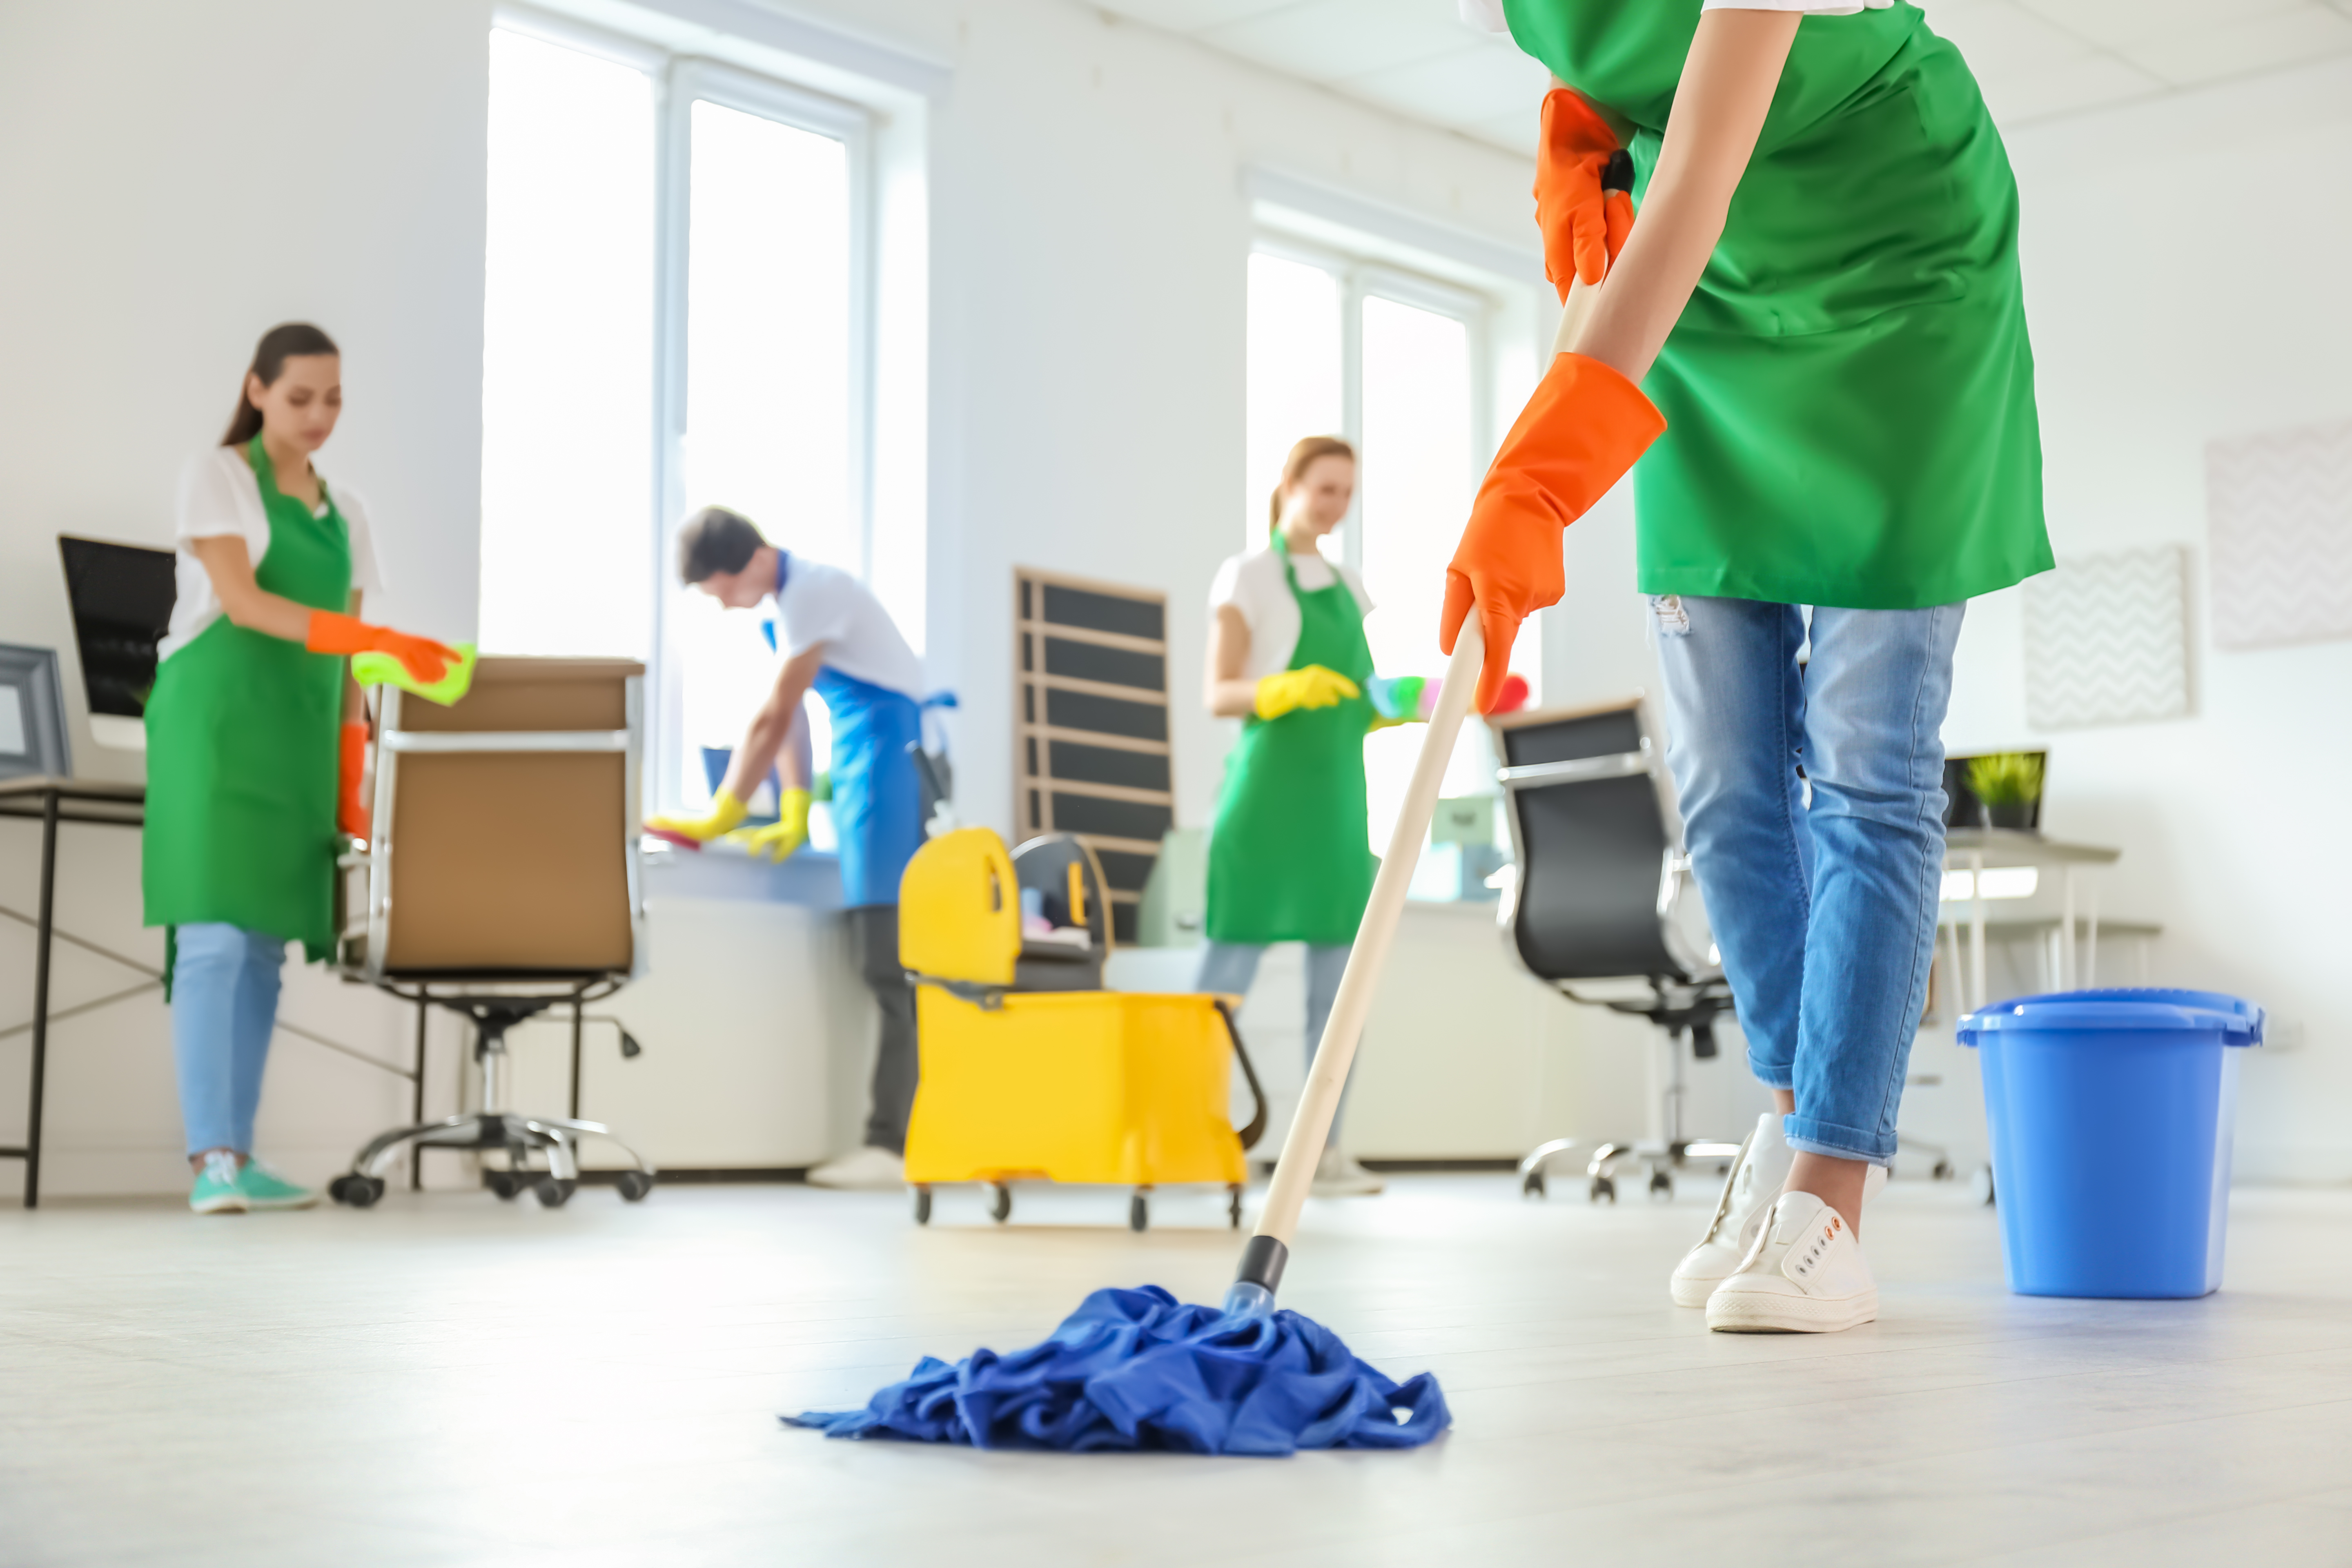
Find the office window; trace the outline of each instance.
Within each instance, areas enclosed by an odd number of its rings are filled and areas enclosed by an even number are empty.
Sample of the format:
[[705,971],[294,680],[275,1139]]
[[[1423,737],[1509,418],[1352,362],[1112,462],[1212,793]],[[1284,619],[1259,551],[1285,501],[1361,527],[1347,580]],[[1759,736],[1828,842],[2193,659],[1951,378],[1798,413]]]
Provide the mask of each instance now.
[[489,652],[643,658],[650,652],[653,607],[648,509],[654,494],[655,84],[645,71],[501,28],[491,33],[483,395],[480,641]]
[[[1381,675],[1439,674],[1444,663],[1435,642],[1444,575],[1485,466],[1487,438],[1478,426],[1484,302],[1465,289],[1273,241],[1249,258],[1244,542],[1253,549],[1265,542],[1268,500],[1290,446],[1303,435],[1338,433],[1356,443],[1361,457],[1356,507],[1347,521],[1323,542],[1326,553],[1360,570],[1375,607],[1365,626],[1375,667]],[[1371,847],[1384,852],[1420,743],[1421,730],[1409,725],[1367,737],[1366,758]],[[1494,764],[1486,731],[1466,725],[1444,786],[1449,795],[1492,793]],[[1536,626],[1530,621],[1515,645],[1512,666],[1533,681],[1540,662]]]
[[[864,246],[866,120],[862,110],[706,61],[682,60],[585,31],[553,38],[503,25],[493,30],[486,348],[481,623],[486,651],[542,655],[624,655],[650,660],[650,807],[700,805],[711,793],[705,752],[732,746],[773,679],[777,658],[756,616],[728,614],[675,583],[674,528],[695,508],[719,503],[751,517],[780,547],[864,574],[866,560]],[[821,702],[810,704],[821,766],[829,728]]]

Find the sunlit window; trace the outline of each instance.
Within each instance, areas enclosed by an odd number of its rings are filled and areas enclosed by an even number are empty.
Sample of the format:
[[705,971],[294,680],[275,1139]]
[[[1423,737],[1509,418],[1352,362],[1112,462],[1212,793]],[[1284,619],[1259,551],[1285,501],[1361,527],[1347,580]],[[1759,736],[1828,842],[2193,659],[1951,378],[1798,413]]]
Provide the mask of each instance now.
[[[671,531],[693,509],[716,502],[745,514],[793,554],[866,573],[856,234],[860,111],[711,65],[624,50],[614,58],[504,27],[492,31],[485,344],[481,642],[492,653],[634,656],[653,660],[653,805],[707,800],[711,753],[734,744],[773,679],[777,658],[757,616],[726,614],[673,580]],[[819,767],[825,764],[826,714],[810,704]],[[684,264],[661,274],[664,253]]]
[[653,482],[655,186],[654,83],[644,71],[500,28],[491,34],[484,340],[480,643],[492,653],[644,657],[651,648],[653,541],[648,527]]
[[[1258,252],[1249,261],[1244,526],[1244,549],[1264,546],[1270,523],[1269,500],[1289,450],[1302,437],[1340,434],[1344,428],[1342,293],[1339,279],[1324,268]],[[1339,559],[1339,536],[1327,537],[1326,552]]]
[[[1347,523],[1323,542],[1326,554],[1359,568],[1375,607],[1365,626],[1376,669],[1382,675],[1438,675],[1444,665],[1435,641],[1445,574],[1484,467],[1476,414],[1478,302],[1452,290],[1333,258],[1259,251],[1249,264],[1245,547],[1265,543],[1268,500],[1291,445],[1304,435],[1338,433],[1355,440],[1361,454],[1358,506]],[[1372,733],[1365,742],[1370,837],[1375,851],[1384,851],[1421,742],[1421,730],[1408,726]],[[1496,790],[1491,746],[1483,725],[1465,725],[1443,787],[1448,795],[1492,794]],[[1515,645],[1512,665],[1533,683],[1540,660],[1536,625],[1530,621]]]

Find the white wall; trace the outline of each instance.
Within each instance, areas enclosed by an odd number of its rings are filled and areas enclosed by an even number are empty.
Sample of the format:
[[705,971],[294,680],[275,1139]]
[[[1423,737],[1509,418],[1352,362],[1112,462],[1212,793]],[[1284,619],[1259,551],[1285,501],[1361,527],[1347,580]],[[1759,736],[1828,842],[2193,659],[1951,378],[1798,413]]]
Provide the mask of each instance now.
[[[1976,601],[1964,626],[1946,743],[1954,751],[2046,744],[2053,770],[2044,830],[2124,851],[2103,888],[2105,915],[2160,921],[2151,983],[2229,991],[2262,1002],[2286,1028],[2244,1073],[2237,1169],[2250,1179],[2352,1180],[2352,1021],[2336,992],[2352,850],[2339,785],[2352,770],[2352,641],[2244,654],[2215,651],[2207,622],[2203,444],[2215,437],[2352,416],[2352,68],[2340,62],[2014,132],[2007,139],[2023,199],[2023,266],[2044,445],[2048,522],[2059,559],[2171,542],[2191,550],[2194,716],[2181,721],[2044,734],[2027,724],[2020,591]],[[1633,585],[1632,508],[1624,486],[1568,533],[1569,596],[1547,626],[1547,692],[1566,702],[1659,687]],[[1912,1070],[1946,1080],[1906,1097],[1905,1127],[1954,1142],[1965,1164],[1981,1156],[1983,1120],[1974,1056],[1931,1029],[1916,1047]],[[2030,966],[1994,969],[1996,995],[2033,989]]]
[[[316,319],[344,346],[350,412],[322,467],[370,495],[394,588],[373,609],[404,626],[452,638],[472,634],[476,602],[488,0],[310,6],[285,0],[92,0],[89,5],[0,8],[0,639],[70,647],[55,533],[166,543],[178,464],[217,437],[255,336],[279,319]],[[1524,247],[1526,163],[1061,0],[836,0],[800,11],[952,68],[927,115],[929,271],[927,647],[934,680],[962,691],[959,787],[974,818],[1010,824],[1011,569],[1034,564],[1169,590],[1177,692],[1189,694],[1203,656],[1201,595],[1239,531],[1247,163],[1280,169]],[[163,1190],[178,1181],[164,1013],[148,997],[59,1026],[52,1102],[53,1192]],[[272,1073],[264,1141],[308,1176],[402,1112],[406,1086],[352,1064],[351,1083],[285,1064]],[[139,931],[133,840],[79,833],[68,846],[68,922],[156,962],[161,941]],[[315,976],[299,990],[304,1024],[395,1056],[406,1039],[403,1010]],[[1191,701],[1179,700],[1174,726],[1180,816],[1207,819],[1224,740]],[[0,1019],[27,1012],[30,941],[0,921]],[[137,778],[139,759],[91,747],[69,668],[77,763],[86,776]],[[4,899],[26,889],[32,829],[0,824]],[[17,1127],[22,1039],[0,1042],[0,1142]],[[59,1005],[98,994],[111,978],[72,959],[59,964]],[[906,480],[896,466],[877,479],[887,500]],[[281,1065],[311,1048],[280,1041]]]
[[2024,197],[2024,272],[2042,413],[2050,529],[2059,560],[2160,542],[2189,549],[2193,715],[2180,721],[2045,733],[2029,728],[2023,709],[2021,594],[1997,595],[1970,607],[1947,738],[1955,750],[2045,743],[2052,752],[2046,831],[2124,849],[2107,880],[2106,912],[2162,921],[2153,982],[2229,991],[2261,1002],[2285,1030],[2246,1066],[2239,1124],[2238,1169],[2250,1177],[2352,1181],[2352,1025],[2338,984],[2352,853],[2341,785],[2352,765],[2352,641],[2252,652],[2217,651],[2209,621],[2203,447],[2214,438],[2352,416],[2352,67],[2340,62],[2025,131],[2008,139]]

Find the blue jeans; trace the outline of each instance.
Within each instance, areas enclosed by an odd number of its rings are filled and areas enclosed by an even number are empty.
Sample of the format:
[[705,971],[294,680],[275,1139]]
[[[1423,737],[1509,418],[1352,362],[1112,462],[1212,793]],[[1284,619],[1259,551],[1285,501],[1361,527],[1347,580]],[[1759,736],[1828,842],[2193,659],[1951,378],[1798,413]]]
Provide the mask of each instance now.
[[274,1028],[286,946],[284,938],[208,921],[176,927],[172,1009],[174,1056],[188,1152],[191,1155],[219,1147],[250,1154],[265,1065]]
[[1736,1001],[1754,1073],[1768,1087],[1793,1091],[1796,1109],[1783,1125],[1796,1150],[1885,1165],[1891,1161],[1908,1052],[1922,1014],[1934,946],[1944,848],[1941,733],[1963,605],[1891,612],[1816,607],[1810,616],[1811,659],[1798,663],[1809,630],[1800,606],[1686,595],[1652,602],[1674,735],[1668,757],[1685,823],[1686,844]]
[[[1306,944],[1306,1061],[1310,1070],[1351,951],[1350,944]],[[1210,942],[1205,949],[1193,990],[1245,996],[1255,979],[1265,949],[1265,945]],[[1343,1088],[1341,1104],[1335,1115],[1327,1142],[1336,1148],[1346,1101]]]

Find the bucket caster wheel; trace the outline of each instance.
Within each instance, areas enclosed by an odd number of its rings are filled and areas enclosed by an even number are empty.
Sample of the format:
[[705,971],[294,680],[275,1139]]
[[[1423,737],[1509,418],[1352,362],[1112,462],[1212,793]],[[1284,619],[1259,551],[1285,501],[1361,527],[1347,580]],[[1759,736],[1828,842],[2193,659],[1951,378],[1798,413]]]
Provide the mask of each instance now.
[[1605,1200],[1614,1205],[1617,1196],[1615,1185],[1612,1178],[1605,1174],[1595,1176],[1591,1179],[1589,1189],[1589,1201],[1598,1203]]
[[1522,1196],[1543,1199],[1548,1198],[1548,1189],[1545,1174],[1538,1169],[1528,1173],[1522,1182]]
[[356,1173],[345,1173],[333,1179],[328,1189],[331,1199],[337,1204],[358,1208],[372,1206],[385,1192],[385,1184],[382,1179]]
[[1662,1198],[1670,1202],[1674,1193],[1674,1184],[1671,1177],[1665,1171],[1654,1171],[1648,1179],[1647,1191],[1653,1199]]
[[1150,1208],[1148,1196],[1142,1191],[1131,1194],[1129,1209],[1129,1226],[1132,1231],[1139,1233],[1146,1231],[1150,1222]]
[[486,1173],[486,1184],[493,1194],[502,1201],[511,1201],[517,1198],[524,1189],[524,1183],[517,1173],[507,1171],[496,1171]]
[[927,1226],[930,1221],[932,1210],[932,1192],[929,1185],[918,1185],[913,1188],[913,1217],[918,1226]]
[[1950,1181],[1955,1175],[1954,1168],[1948,1159],[1938,1159],[1931,1168],[1931,1178],[1937,1181]]
[[1013,1206],[1013,1198],[1009,1186],[1002,1184],[992,1184],[992,1199],[989,1211],[992,1219],[1000,1224],[1005,1223],[1009,1218]]
[[615,1178],[615,1186],[622,1199],[629,1203],[640,1202],[654,1189],[655,1178],[649,1173],[639,1171],[624,1171]]
[[1229,1187],[1229,1199],[1227,1208],[1230,1228],[1237,1231],[1242,1227],[1244,1215],[1243,1196],[1243,1188],[1238,1184]]
[[547,1176],[540,1179],[530,1188],[541,1207],[555,1208],[564,1205],[576,1189],[576,1181]]
[[1971,1186],[1973,1194],[1979,1203],[1988,1206],[1995,1205],[1997,1201],[1993,1172],[1989,1165],[1976,1170],[1971,1176]]

